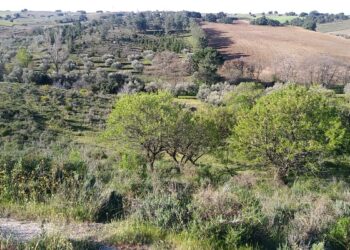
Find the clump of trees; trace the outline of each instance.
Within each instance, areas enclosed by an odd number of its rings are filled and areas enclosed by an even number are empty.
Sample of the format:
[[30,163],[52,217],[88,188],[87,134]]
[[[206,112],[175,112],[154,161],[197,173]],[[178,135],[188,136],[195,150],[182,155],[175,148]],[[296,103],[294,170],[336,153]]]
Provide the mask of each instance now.
[[317,27],[317,25],[316,21],[311,18],[305,17],[307,18],[298,18],[292,19],[289,23],[290,25],[302,27],[309,30],[315,31]]
[[282,26],[282,25],[279,21],[272,19],[265,17],[267,16],[262,16],[262,17],[254,19],[250,22],[251,24],[256,25],[272,26],[276,27],[274,26]]
[[179,169],[188,162],[195,164],[200,157],[214,149],[218,142],[216,128],[213,121],[208,117],[203,114],[195,113],[185,109],[180,105],[175,103],[171,94],[164,92],[156,94],[144,94],[126,95],[117,100],[116,105],[109,118],[108,122],[106,135],[107,137],[116,139],[120,142],[127,142],[122,144],[130,149],[141,150],[149,164],[150,171],[154,171],[155,161],[166,153],[173,159]]
[[312,12],[308,13],[303,12],[298,15],[300,16],[296,18],[291,20],[290,23],[288,20],[286,23],[294,26],[298,26],[302,27],[306,29],[315,31],[317,27],[317,23],[318,24],[333,22],[340,21],[349,19],[349,16],[344,14],[344,13],[333,14],[325,13],[321,13],[317,11],[310,11]]
[[220,12],[216,14],[211,13],[207,14],[204,16],[204,20],[208,22],[215,22],[229,24],[233,24],[231,23],[235,20],[237,20],[237,18],[228,16],[227,14],[223,12]]

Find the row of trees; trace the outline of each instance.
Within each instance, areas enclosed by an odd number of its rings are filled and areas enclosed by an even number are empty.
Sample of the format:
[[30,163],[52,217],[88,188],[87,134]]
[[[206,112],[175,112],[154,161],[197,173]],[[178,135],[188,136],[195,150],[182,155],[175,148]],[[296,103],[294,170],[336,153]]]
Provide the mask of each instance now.
[[330,93],[319,87],[308,88],[292,84],[284,87],[265,91],[260,85],[253,83],[244,83],[226,97],[225,106],[217,108],[209,108],[206,112],[190,111],[175,102],[171,95],[167,93],[127,95],[118,100],[109,118],[106,135],[110,138],[116,139],[122,145],[129,149],[141,150],[146,158],[151,170],[154,171],[155,161],[164,154],[168,154],[180,168],[189,162],[196,164],[199,158],[205,154],[216,151],[222,151],[224,147],[231,152],[232,160],[244,165],[251,164],[262,166],[273,166],[276,170],[276,178],[283,183],[287,183],[290,177],[303,173],[316,170],[325,159],[346,153],[349,148],[349,133],[350,129],[342,112],[339,103],[335,102]]

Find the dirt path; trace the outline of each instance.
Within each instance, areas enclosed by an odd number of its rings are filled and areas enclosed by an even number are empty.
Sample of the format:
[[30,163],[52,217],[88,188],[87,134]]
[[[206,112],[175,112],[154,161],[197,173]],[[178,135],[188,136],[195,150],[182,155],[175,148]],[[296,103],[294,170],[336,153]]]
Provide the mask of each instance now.
[[[30,221],[19,221],[14,219],[8,218],[0,218],[0,236],[6,238],[10,238],[16,241],[25,242],[40,236],[46,233],[49,234],[58,234],[68,238],[72,240],[87,240],[98,243],[101,243],[100,232],[103,230],[104,226],[103,224],[91,223],[79,223],[64,224],[60,225],[52,223],[42,223]],[[118,248],[108,246],[101,244],[99,249],[106,250],[114,250]]]

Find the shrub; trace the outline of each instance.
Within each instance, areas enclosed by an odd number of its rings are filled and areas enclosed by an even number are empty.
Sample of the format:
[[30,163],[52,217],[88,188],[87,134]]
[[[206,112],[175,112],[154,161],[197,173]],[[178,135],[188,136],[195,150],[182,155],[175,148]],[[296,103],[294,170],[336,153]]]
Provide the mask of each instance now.
[[224,98],[229,92],[234,90],[234,86],[230,85],[227,83],[218,83],[211,86],[203,85],[200,86],[197,94],[197,98],[201,99],[202,101],[217,105],[220,105],[224,103]]
[[160,83],[156,82],[152,82],[150,83],[145,85],[145,88],[146,92],[153,93],[155,93],[162,89],[162,87]]
[[110,58],[108,59],[106,59],[105,64],[105,66],[110,67],[114,62],[114,60]]
[[121,91],[121,92],[130,94],[137,93],[143,91],[145,86],[143,82],[139,80],[131,80],[127,83],[126,83]]
[[326,245],[332,249],[348,249],[350,245],[350,218],[348,217],[343,217],[345,218],[340,218],[331,229],[328,235],[327,236]]
[[137,60],[133,60],[131,64],[134,70],[138,72],[143,72],[144,66],[142,63]]
[[112,62],[111,68],[116,69],[121,69],[123,66],[123,64],[119,62],[114,62],[113,64]]
[[64,71],[65,69],[68,73],[69,72],[76,69],[77,67],[77,66],[76,62],[72,61],[73,60],[69,60],[63,65]]
[[138,208],[137,213],[140,218],[140,220],[145,221],[163,229],[180,230],[184,228],[187,224],[190,217],[189,212],[187,208],[186,199],[183,197],[178,197],[173,194],[158,193],[156,194],[151,194],[145,197]]
[[5,81],[12,82],[17,82],[19,83],[23,81],[22,77],[23,71],[23,69],[22,68],[18,66],[14,66],[10,74],[6,75],[5,77]]
[[198,219],[202,221],[207,221],[215,219],[220,219],[224,223],[233,220],[240,214],[241,206],[236,195],[223,188],[219,190],[214,190],[211,186],[205,189],[198,192],[200,193],[195,194],[193,200],[192,205],[192,209],[194,209],[194,212]]
[[107,61],[108,59],[112,59],[113,61],[114,57],[114,56],[110,54],[105,54],[102,56],[102,60],[104,61]]
[[350,83],[347,83],[344,87],[344,94],[349,95],[350,95]]
[[193,83],[178,83],[174,85],[168,85],[166,89],[170,92],[175,96],[194,96],[197,94],[198,90],[198,85],[197,85]]
[[276,175],[281,181],[286,182],[288,177],[293,172],[294,174],[313,169],[320,161],[324,160],[326,156],[337,152],[341,153],[346,145],[348,134],[347,129],[343,126],[341,117],[336,107],[334,107],[327,96],[320,92],[300,86],[294,85],[290,85],[283,89],[272,93],[259,99],[250,111],[242,112],[238,118],[238,122],[234,129],[231,144],[236,156],[249,162],[266,162],[273,165],[277,170]]

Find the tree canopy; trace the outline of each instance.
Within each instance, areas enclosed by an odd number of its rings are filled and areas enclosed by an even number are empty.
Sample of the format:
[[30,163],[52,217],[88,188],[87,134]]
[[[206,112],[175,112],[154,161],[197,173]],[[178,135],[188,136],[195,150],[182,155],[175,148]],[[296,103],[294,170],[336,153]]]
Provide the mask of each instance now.
[[251,110],[243,112],[239,114],[237,123],[233,130],[233,134],[230,143],[235,155],[240,159],[246,160],[252,163],[261,163],[270,164],[277,169],[277,177],[285,182],[290,173],[312,168],[330,154],[340,151],[346,143],[348,139],[348,133],[346,129],[342,124],[342,120],[336,107],[330,103],[330,98],[327,98],[325,94],[313,88],[309,89],[305,87],[294,85],[290,85],[280,90],[277,90],[259,99]]

